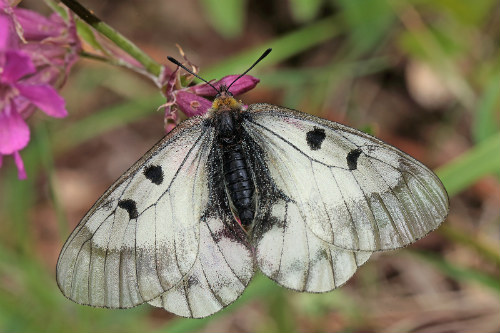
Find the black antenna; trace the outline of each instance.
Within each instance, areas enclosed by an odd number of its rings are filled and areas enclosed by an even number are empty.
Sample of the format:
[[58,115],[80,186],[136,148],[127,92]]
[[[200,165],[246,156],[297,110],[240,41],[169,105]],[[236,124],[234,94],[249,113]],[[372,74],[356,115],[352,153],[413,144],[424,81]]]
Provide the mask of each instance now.
[[247,73],[254,67],[269,54],[272,50],[272,48],[268,48],[254,63],[254,64],[247,69],[244,73],[240,75],[227,87],[227,91],[229,91],[229,89],[233,84]]
[[[218,93],[220,93],[220,90],[219,90],[213,85],[189,69],[174,58],[170,56],[167,56],[167,59],[178,66],[182,68],[186,71],[209,85]],[[272,51],[272,50],[273,49],[269,48],[254,62],[254,64],[248,68],[245,72],[237,77],[226,89],[229,91],[229,89],[233,84],[247,73],[254,67]]]
[[211,86],[217,93],[220,93],[220,91],[213,85],[209,82],[204,79],[189,69],[174,58],[169,56],[167,56],[167,59],[178,66],[182,68],[189,73],[193,75],[204,82]]

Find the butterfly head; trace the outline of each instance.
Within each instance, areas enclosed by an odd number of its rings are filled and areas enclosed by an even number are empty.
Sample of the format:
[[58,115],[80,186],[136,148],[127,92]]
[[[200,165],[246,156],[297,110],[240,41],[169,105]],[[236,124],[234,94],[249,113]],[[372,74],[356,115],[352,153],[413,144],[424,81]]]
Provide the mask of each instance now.
[[245,72],[237,77],[232,83],[227,86],[223,85],[218,88],[213,85],[208,81],[204,79],[192,71],[175,59],[169,56],[166,58],[173,63],[182,68],[199,79],[203,81],[214,89],[217,93],[216,97],[212,104],[212,106],[207,115],[211,115],[215,112],[228,111],[241,110],[243,106],[241,102],[237,101],[229,90],[231,86],[245,75],[258,63],[263,59],[271,52],[271,48],[268,48]]
[[235,99],[233,95],[226,86],[221,86],[218,93],[215,98],[212,104],[212,110],[217,111],[240,109],[243,105]]

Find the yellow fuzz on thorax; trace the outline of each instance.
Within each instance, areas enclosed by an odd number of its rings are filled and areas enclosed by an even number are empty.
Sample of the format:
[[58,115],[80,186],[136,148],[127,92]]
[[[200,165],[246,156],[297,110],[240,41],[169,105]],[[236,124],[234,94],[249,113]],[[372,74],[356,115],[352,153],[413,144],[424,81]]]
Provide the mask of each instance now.
[[213,102],[212,106],[212,110],[217,111],[236,109],[241,108],[241,103],[231,96],[223,96],[216,98]]

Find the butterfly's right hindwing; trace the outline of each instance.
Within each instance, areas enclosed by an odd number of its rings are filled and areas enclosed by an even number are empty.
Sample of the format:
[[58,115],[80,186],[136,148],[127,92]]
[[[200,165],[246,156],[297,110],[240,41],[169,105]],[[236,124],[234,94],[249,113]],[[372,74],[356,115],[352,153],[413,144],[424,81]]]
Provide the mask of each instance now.
[[353,276],[357,269],[369,259],[371,252],[362,251],[358,252],[342,249],[327,243],[317,237],[307,226],[295,200],[284,193],[276,184],[268,168],[265,153],[262,149],[248,134],[244,139],[246,152],[251,151],[246,155],[253,171],[258,193],[258,210],[251,233],[251,242],[255,249],[256,260],[259,267],[264,274],[284,287],[299,291],[314,292],[323,292],[330,291],[343,285]]
[[225,190],[220,153],[218,145],[213,145],[208,161],[208,171],[210,175],[208,179],[209,199],[200,221],[200,245],[199,254],[191,272],[174,288],[149,303],[181,316],[199,318],[208,316],[220,310],[234,301],[241,295],[253,276],[255,269],[255,265],[251,248],[243,230],[234,219]]
[[177,285],[193,268],[197,259],[200,240],[200,220],[208,202],[208,170],[206,166],[210,149],[213,143],[213,129],[204,125],[202,118],[191,118],[176,128],[137,162],[100,198],[75,229],[63,247],[57,265],[57,282],[64,295],[77,303],[101,307],[128,308],[152,300]]

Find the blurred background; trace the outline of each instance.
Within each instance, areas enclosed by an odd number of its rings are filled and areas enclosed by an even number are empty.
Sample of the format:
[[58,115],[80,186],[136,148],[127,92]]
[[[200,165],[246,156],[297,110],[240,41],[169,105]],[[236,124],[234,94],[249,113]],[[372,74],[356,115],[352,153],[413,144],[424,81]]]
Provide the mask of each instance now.
[[[49,119],[39,112],[28,120],[33,133],[29,147],[21,152],[29,178],[20,182],[11,158],[5,158],[0,173],[0,332],[48,331],[53,332],[409,332],[496,332],[500,330],[500,30],[500,2],[493,0],[462,1],[458,0],[283,0],[261,1],[227,0],[121,0],[81,0],[84,5],[162,64],[168,55],[180,58],[176,44],[180,45],[191,62],[200,66],[200,73],[208,80],[242,72],[269,46],[274,50],[251,74],[262,80],[256,89],[240,97],[245,103],[266,102],[297,109],[372,133],[413,156],[436,171],[448,190],[452,209],[442,227],[408,248],[374,255],[343,288],[324,294],[298,293],[279,287],[259,273],[239,300],[218,314],[202,320],[184,319],[145,304],[130,310],[97,309],[73,304],[60,293],[55,282],[55,264],[64,240],[91,206],[113,181],[164,135],[162,112],[155,109],[165,101],[152,83],[137,74],[96,60],[82,59],[75,65],[61,93],[67,102],[69,117],[59,120]],[[51,10],[40,0],[25,0],[19,5],[49,15]]]

